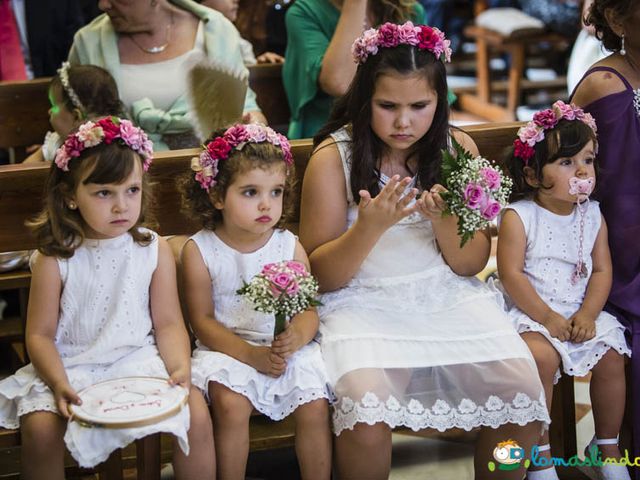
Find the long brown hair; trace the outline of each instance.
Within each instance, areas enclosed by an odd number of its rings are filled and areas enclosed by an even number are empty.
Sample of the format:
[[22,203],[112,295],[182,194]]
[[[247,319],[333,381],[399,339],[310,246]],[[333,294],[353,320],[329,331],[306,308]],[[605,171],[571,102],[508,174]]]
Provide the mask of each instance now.
[[399,23],[414,19],[416,4],[418,3],[414,0],[374,0],[370,3],[376,24],[381,24],[386,22]]
[[[69,197],[74,194],[79,183],[118,184],[126,180],[133,170],[136,161],[143,165],[143,159],[128,147],[115,142],[107,145],[103,143],[95,147],[84,150],[80,156],[69,161],[69,171],[63,171],[52,161],[45,187],[44,198],[44,208],[38,216],[27,224],[33,231],[38,243],[38,250],[46,255],[69,259],[85,238],[82,216],[78,210],[73,210],[68,207]],[[136,223],[129,231],[135,241],[141,245],[149,245],[153,238],[151,234],[140,230],[141,226],[155,226],[149,210],[152,200],[150,186],[147,175],[143,174],[141,214]]]

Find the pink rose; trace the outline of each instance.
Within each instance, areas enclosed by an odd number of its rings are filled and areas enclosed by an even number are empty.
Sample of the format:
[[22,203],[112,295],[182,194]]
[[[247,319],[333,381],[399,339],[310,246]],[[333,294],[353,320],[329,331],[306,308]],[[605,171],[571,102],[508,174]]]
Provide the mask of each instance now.
[[520,128],[518,131],[518,136],[522,142],[527,144],[531,147],[534,147],[536,143],[542,141],[544,138],[544,130],[532,123],[530,123],[525,126]]
[[407,22],[403,24],[398,26],[398,34],[399,42],[412,45],[418,45],[417,30],[418,30],[411,21],[407,21]]
[[421,26],[418,35],[418,47],[421,49],[427,49],[433,51],[436,45],[440,42],[440,38],[434,30],[434,29],[428,26]]
[[536,113],[533,117],[533,122],[537,125],[545,129],[549,129],[555,127],[558,121],[555,112],[551,109],[547,109]]
[[79,157],[81,153],[85,147],[83,142],[75,134],[68,137],[64,144],[65,149],[70,157]]
[[372,28],[365,31],[352,45],[352,53],[356,63],[363,63],[370,54],[375,55],[378,51],[378,31]]
[[395,24],[387,22],[381,26],[378,30],[378,44],[382,47],[390,48],[391,47],[395,47],[399,44],[400,34],[398,26]]
[[574,107],[559,100],[553,104],[553,108],[557,109],[560,114],[560,117],[567,120],[573,120],[576,118],[575,114]]
[[585,112],[583,118],[583,122],[587,124],[594,132],[595,133],[597,133],[597,126],[595,120],[591,114],[587,112]]
[[229,144],[225,139],[221,137],[217,137],[211,142],[207,145],[207,149],[212,159],[226,159],[232,147]]
[[485,205],[481,208],[481,216],[487,220],[493,220],[499,213],[501,209],[500,203],[494,200],[488,200]]
[[120,125],[120,136],[125,143],[134,150],[138,151],[139,153],[145,144],[145,140],[147,140],[147,137],[143,130],[134,126],[133,123],[128,120],[121,120]]
[[111,117],[107,117],[102,119],[97,122],[102,128],[104,133],[104,144],[110,144],[116,139],[120,137],[120,126],[114,123]]
[[499,172],[492,168],[485,167],[480,170],[480,173],[486,184],[489,189],[493,191],[500,189],[501,176]]
[[306,269],[305,265],[300,262],[296,261],[288,261],[286,264],[287,268],[288,268],[297,274],[303,276],[308,276],[308,273]]
[[227,130],[224,135],[228,142],[236,146],[248,140],[248,134],[246,130],[244,125],[234,125]]
[[281,272],[268,275],[268,278],[271,283],[271,289],[274,296],[279,296],[282,292],[286,292],[287,294],[291,296],[295,295],[299,291],[299,287],[293,275],[289,273],[285,272]]
[[278,273],[278,264],[276,263],[271,263],[264,265],[261,271],[261,274],[264,275],[268,276],[269,275]]
[[56,151],[56,155],[54,160],[56,164],[60,169],[64,171],[68,171],[68,163],[70,158],[66,150],[63,146]]
[[482,188],[478,185],[474,183],[469,183],[466,187],[464,193],[464,199],[466,203],[467,207],[474,209],[478,209],[481,204],[485,198],[484,192]]
[[529,159],[535,155],[535,151],[534,148],[523,142],[519,139],[514,140],[514,156],[515,156],[524,160],[526,165]]

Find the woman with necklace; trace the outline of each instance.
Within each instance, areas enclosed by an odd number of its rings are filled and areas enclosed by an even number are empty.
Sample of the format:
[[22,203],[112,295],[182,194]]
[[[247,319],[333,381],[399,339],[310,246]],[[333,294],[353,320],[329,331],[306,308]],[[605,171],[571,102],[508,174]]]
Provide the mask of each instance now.
[[[71,64],[94,64],[107,69],[116,80],[123,102],[128,108],[133,120],[143,128],[154,142],[154,150],[195,146],[199,143],[193,134],[186,94],[187,90],[187,74],[191,66],[206,58],[233,71],[244,71],[239,32],[223,15],[189,0],[99,0],[99,8],[106,13],[77,32],[69,56]],[[254,92],[248,89],[244,107],[245,120],[267,123],[256,103]]]
[[[588,14],[587,23],[595,27],[596,35],[603,43],[604,48],[614,52],[593,65],[575,89],[571,101],[593,115],[598,125],[599,158],[601,169],[597,197],[609,229],[609,238],[613,267],[613,284],[605,310],[614,315],[627,327],[632,349],[631,386],[632,424],[635,450],[629,454],[629,458],[640,456],[640,250],[637,245],[640,234],[640,135],[640,3],[635,0],[595,0]],[[636,479],[640,479],[640,469],[635,468]],[[608,445],[600,445],[603,450]]]
[[283,67],[283,80],[292,115],[288,138],[312,138],[328,119],[334,99],[345,93],[356,71],[356,64],[352,61],[351,44],[364,30],[386,22],[401,23],[410,20],[417,24],[425,24],[425,13],[423,7],[415,0],[297,0],[288,10],[286,16],[287,40],[286,60]]

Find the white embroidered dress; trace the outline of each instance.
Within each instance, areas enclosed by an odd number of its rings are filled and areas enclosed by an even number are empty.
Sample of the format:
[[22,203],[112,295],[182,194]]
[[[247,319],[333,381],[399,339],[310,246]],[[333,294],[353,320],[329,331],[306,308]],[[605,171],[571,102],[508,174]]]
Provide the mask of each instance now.
[[[440,254],[430,222],[419,214],[412,214],[386,231],[369,254],[354,277],[345,287],[322,296],[320,339],[323,357],[337,398],[333,416],[334,432],[338,434],[360,422],[371,424],[383,422],[392,427],[402,425],[413,429],[434,428],[440,431],[456,427],[468,430],[481,425],[496,427],[505,423],[525,424],[537,420],[549,423],[543,390],[532,356],[496,300],[496,293],[476,279],[464,278],[453,273]],[[358,213],[349,188],[350,156],[350,136],[344,128],[332,133],[342,157],[349,201],[348,226],[353,225]]]
[[[207,394],[209,382],[217,382],[248,398],[257,410],[275,420],[281,420],[294,411],[298,406],[320,398],[331,399],[326,372],[318,343],[313,341],[296,352],[287,361],[287,368],[282,376],[274,378],[259,372],[252,367],[223,353],[212,351],[198,341],[198,348],[193,352],[192,371],[193,383]],[[216,320],[246,341],[254,345],[270,345],[273,340],[275,316],[255,311],[253,305],[244,297],[235,292],[260,272],[265,264],[293,259],[297,237],[287,230],[274,230],[272,236],[264,246],[252,253],[242,253],[225,244],[213,231],[202,230],[191,237],[200,250],[210,275]]]
[[[598,202],[591,200],[587,205],[584,224],[583,259],[589,275],[579,280],[574,286],[571,282],[571,277],[578,259],[578,253],[580,229],[580,216],[576,207],[571,215],[563,216],[555,214],[541,207],[531,200],[521,200],[507,207],[517,213],[524,225],[527,240],[524,270],[529,280],[539,295],[552,309],[568,319],[579,309],[582,304],[592,269],[591,253],[601,226],[601,214]],[[602,311],[596,321],[596,336],[592,339],[581,343],[563,342],[551,336],[546,328],[529,317],[514,305],[509,307],[509,314],[519,332],[537,331],[548,339],[561,356],[563,372],[573,376],[585,376],[611,347],[624,356],[631,354],[624,337],[624,327],[609,313]],[[560,370],[555,375],[555,382],[560,378]]]
[[[85,240],[70,259],[59,259],[58,264],[63,286],[60,303],[60,312],[55,342],[71,386],[77,391],[101,381],[128,376],[169,377],[155,343],[149,305],[149,286],[158,260],[158,243],[156,235],[149,246],[138,245],[128,232],[116,238],[104,240]],[[189,427],[189,410],[186,406],[179,414],[153,425],[135,428],[117,429],[85,428],[72,421],[68,425],[64,440],[68,449],[82,467],[91,467],[105,460],[111,452],[147,435],[158,432],[172,433],[177,437],[183,450],[188,453],[187,431]],[[57,412],[53,393],[38,375],[31,363],[0,383],[0,426],[7,428],[19,428],[19,417],[37,411]]]

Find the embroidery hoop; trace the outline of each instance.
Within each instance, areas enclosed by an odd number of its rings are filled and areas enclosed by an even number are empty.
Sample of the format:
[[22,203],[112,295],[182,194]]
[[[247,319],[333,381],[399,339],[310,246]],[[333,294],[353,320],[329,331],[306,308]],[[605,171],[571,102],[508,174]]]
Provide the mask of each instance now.
[[183,387],[170,385],[166,378],[152,377],[123,377],[97,383],[77,392],[83,402],[82,406],[70,404],[71,421],[76,421],[82,426],[90,428],[111,428],[116,429],[141,427],[158,423],[179,413],[188,402],[189,392]]

